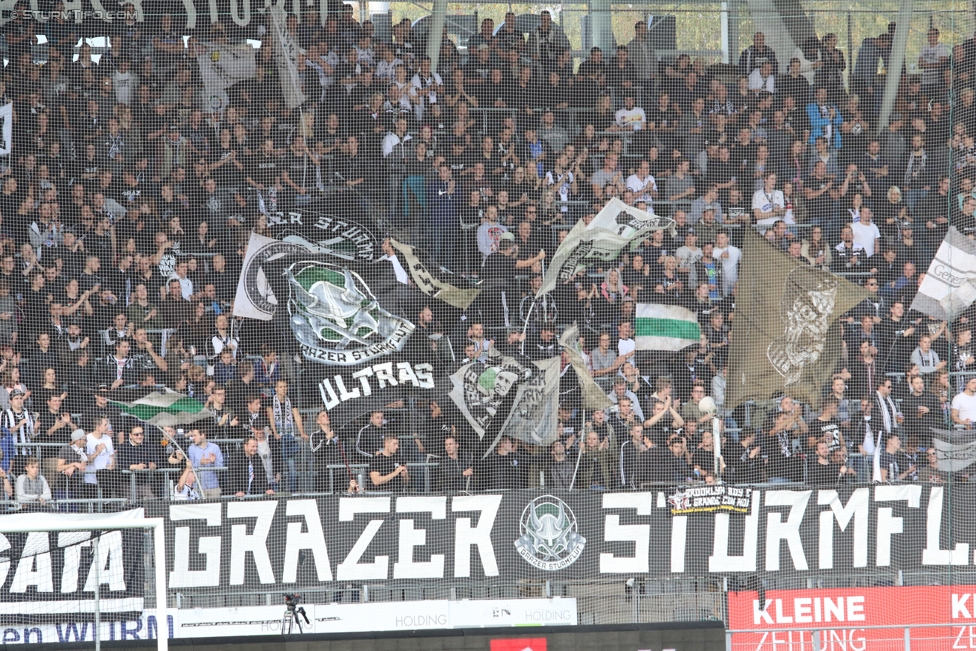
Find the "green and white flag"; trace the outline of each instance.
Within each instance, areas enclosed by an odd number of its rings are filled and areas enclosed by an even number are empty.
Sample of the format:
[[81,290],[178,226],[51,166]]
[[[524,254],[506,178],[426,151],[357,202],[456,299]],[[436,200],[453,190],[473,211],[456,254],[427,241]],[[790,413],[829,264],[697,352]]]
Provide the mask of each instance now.
[[699,344],[701,330],[695,313],[684,307],[670,305],[641,303],[636,306],[635,337],[637,350],[677,351],[689,346]]
[[148,393],[141,397],[128,401],[120,401],[109,398],[109,403],[120,409],[123,415],[131,416],[143,422],[162,427],[170,426],[175,427],[192,423],[212,416],[212,412],[206,409],[203,403],[196,399],[176,392],[167,390]]

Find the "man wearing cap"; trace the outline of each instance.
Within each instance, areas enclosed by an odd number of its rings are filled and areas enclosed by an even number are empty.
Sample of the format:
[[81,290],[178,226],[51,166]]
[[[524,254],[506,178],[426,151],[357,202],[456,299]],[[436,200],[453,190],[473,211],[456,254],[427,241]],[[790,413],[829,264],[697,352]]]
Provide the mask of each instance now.
[[90,491],[84,481],[84,476],[89,460],[86,451],[86,435],[83,429],[77,428],[70,434],[70,442],[61,448],[56,458],[58,479],[55,483],[55,498],[76,499],[90,495]]
[[371,458],[369,466],[370,483],[374,489],[385,490],[391,490],[395,492],[403,492],[409,484],[409,476],[407,466],[398,453],[399,443],[397,435],[388,429],[383,437],[383,449]]

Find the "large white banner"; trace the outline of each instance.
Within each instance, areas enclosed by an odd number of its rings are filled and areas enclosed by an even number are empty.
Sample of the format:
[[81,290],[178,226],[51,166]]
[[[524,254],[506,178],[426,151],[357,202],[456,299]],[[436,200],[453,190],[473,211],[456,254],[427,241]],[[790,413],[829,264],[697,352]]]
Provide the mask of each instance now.
[[[577,604],[574,598],[551,599],[450,601],[438,600],[403,602],[309,604],[303,606],[311,624],[301,623],[307,633],[338,633],[522,626],[531,625],[577,625]],[[214,609],[189,609],[179,611],[176,632],[177,638],[279,634],[286,610],[283,601],[281,605]]]
[[[302,604],[311,623],[301,621],[304,633],[342,633],[525,626],[578,625],[576,598],[548,599],[468,600],[457,601],[439,600],[400,602],[331,604]],[[169,609],[167,623],[161,626],[152,610],[147,610],[140,619],[102,622],[99,631],[101,640],[135,640],[156,639],[161,630],[171,638],[208,638],[226,636],[280,635],[286,610],[283,601],[277,605],[230,608]],[[94,641],[95,628],[93,622],[65,620],[59,623],[0,627],[1,639],[7,644],[39,643],[58,644]],[[292,633],[299,633],[296,625]]]

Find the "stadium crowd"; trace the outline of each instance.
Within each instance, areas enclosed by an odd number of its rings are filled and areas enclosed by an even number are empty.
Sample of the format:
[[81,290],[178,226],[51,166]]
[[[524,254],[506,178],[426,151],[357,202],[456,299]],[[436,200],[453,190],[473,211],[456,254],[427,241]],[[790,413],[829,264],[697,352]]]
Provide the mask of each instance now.
[[[408,19],[396,24],[385,42],[348,10],[324,21],[288,19],[287,28],[302,48],[296,65],[307,101],[297,110],[284,106],[268,30],[258,51],[256,76],[228,88],[226,106],[214,110],[198,72],[196,40],[227,41],[222,24],[185,42],[165,15],[150,29],[131,20],[118,22],[106,51],[98,55],[62,21],[46,22],[47,55],[38,61],[34,23],[20,16],[3,27],[8,59],[0,78],[0,104],[13,104],[13,152],[0,162],[0,499],[44,503],[59,499],[241,496],[331,489],[331,475],[367,490],[427,490],[472,490],[530,487],[607,489],[716,480],[711,416],[697,406],[710,395],[723,419],[722,482],[867,482],[876,446],[885,480],[947,482],[931,447],[930,428],[971,427],[976,415],[972,312],[949,324],[909,310],[921,279],[950,225],[976,239],[976,77],[976,37],[949,46],[933,27],[918,57],[919,75],[905,75],[888,127],[876,130],[894,28],[863,41],[848,63],[833,33],[805,42],[789,57],[773,51],[759,32],[732,67],[657,56],[643,20],[611,53],[593,48],[577,63],[566,36],[546,11],[529,34],[520,31],[511,12],[498,28],[487,18],[462,50],[445,37],[436,73]],[[450,341],[459,365],[486,357],[489,347],[538,360],[559,355],[558,331],[574,319],[580,326],[589,370],[614,404],[606,411],[584,412],[570,391],[559,407],[558,440],[546,450],[504,437],[485,460],[476,452],[478,439],[446,396],[406,408],[398,404],[335,430],[322,404],[298,404],[288,393],[304,362],[273,337],[258,336],[231,312],[249,234],[272,235],[277,211],[301,211],[338,198],[368,212],[390,233],[421,248],[464,283],[488,282],[488,309],[460,318],[430,302],[405,308],[417,329],[410,344],[433,356],[436,337]],[[749,227],[798,261],[845,276],[871,295],[843,319],[845,350],[818,409],[783,397],[733,410],[722,408],[743,235]],[[545,264],[573,223],[592,218],[609,197],[675,219],[676,235],[660,230],[615,265],[578,276],[546,309],[527,310]],[[635,303],[683,304],[698,315],[701,343],[669,356],[634,351]],[[135,387],[171,389],[200,400],[213,415],[182,430],[156,428],[125,417],[111,403]],[[386,243],[388,273],[394,282],[410,282],[396,252]]]

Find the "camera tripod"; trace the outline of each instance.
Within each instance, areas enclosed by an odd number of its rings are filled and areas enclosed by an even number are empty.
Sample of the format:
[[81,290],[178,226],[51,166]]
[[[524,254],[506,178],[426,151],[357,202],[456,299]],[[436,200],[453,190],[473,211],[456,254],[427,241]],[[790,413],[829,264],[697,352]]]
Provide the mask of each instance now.
[[304,608],[293,602],[286,602],[286,609],[283,614],[281,629],[281,635],[289,635],[293,633],[293,628],[296,624],[298,629],[298,634],[303,634],[303,627],[299,615],[305,620],[306,625],[310,625],[310,621]]

